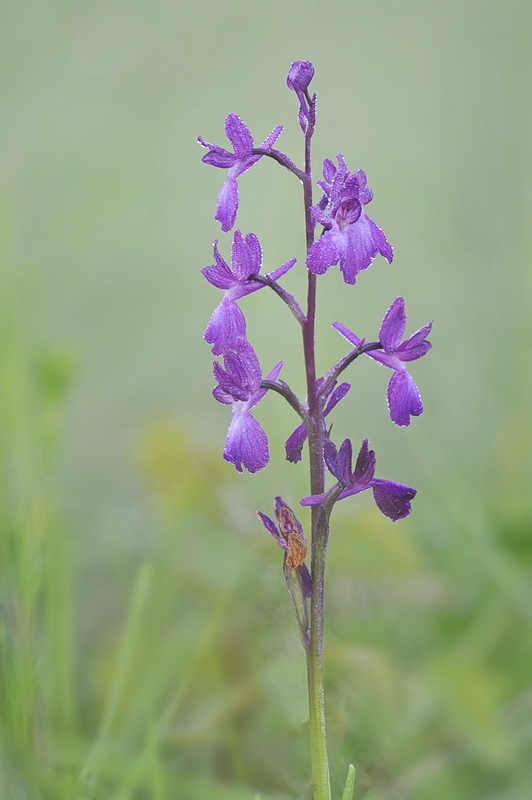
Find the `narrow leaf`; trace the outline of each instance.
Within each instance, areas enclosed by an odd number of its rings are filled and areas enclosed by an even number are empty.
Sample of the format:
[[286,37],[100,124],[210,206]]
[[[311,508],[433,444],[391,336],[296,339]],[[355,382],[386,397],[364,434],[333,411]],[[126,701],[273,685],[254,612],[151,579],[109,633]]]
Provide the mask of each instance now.
[[355,768],[351,763],[348,769],[348,773],[342,797],[342,800],[353,800],[354,789],[355,781]]

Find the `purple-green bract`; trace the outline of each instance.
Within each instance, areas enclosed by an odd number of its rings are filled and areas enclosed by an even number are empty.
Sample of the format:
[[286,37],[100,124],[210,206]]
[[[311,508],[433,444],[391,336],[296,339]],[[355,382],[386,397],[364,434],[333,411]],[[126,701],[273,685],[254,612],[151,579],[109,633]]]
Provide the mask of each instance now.
[[[246,327],[244,315],[235,301],[263,288],[264,284],[252,279],[259,274],[262,264],[262,250],[257,236],[251,232],[244,237],[239,230],[236,230],[233,237],[230,268],[218,251],[218,240],[214,240],[214,254],[215,264],[206,267],[201,270],[206,279],[214,286],[224,291],[224,297],[214,311],[204,335],[205,340],[212,345],[212,354],[221,355],[225,349],[232,349],[237,337],[245,337]],[[275,281],[286,273],[296,263],[296,259],[292,258],[265,277]]]
[[[223,367],[216,361],[213,365],[213,374],[219,385],[212,392],[218,402],[232,406],[232,418],[227,434],[223,456],[225,460],[232,463],[240,473],[244,466],[249,472],[254,473],[265,467],[269,460],[268,442],[265,432],[249,411],[266,395],[267,389],[261,388],[262,372],[256,355],[252,347],[244,337],[237,337],[234,350],[223,350]],[[276,380],[284,363],[280,360],[264,380]]]
[[288,568],[294,568],[298,570],[304,595],[309,598],[312,593],[312,587],[311,578],[307,567],[303,560],[295,567],[291,567],[289,558],[293,547],[290,540],[296,540],[297,548],[302,558],[306,552],[306,538],[301,525],[290,508],[281,497],[275,497],[274,507],[278,526],[268,516],[259,511],[257,515],[266,529],[275,539],[279,545],[285,552],[285,567],[288,561]]
[[373,199],[373,192],[367,185],[366,175],[362,169],[353,174],[347,169],[343,155],[337,154],[338,168],[327,158],[323,164],[323,181],[318,182],[324,193],[319,203],[312,208],[314,219],[324,227],[325,231],[310,249],[306,263],[309,270],[317,274],[323,274],[331,267],[339,264],[346,284],[354,284],[359,272],[368,268],[379,252],[389,263],[393,260],[393,251],[383,232],[370,217],[365,214],[363,207]]
[[[254,143],[249,129],[236,113],[230,113],[225,119],[225,133],[233,148],[232,153],[216,145],[208,143],[200,136],[196,141],[210,151],[201,159],[204,163],[228,170],[227,178],[218,196],[218,202],[215,217],[220,223],[222,231],[226,232],[232,229],[235,223],[239,203],[237,178],[257,162],[263,155],[253,153]],[[272,147],[282,131],[282,126],[277,126],[269,135],[259,147],[267,151]]]
[[[411,508],[411,500],[416,496],[416,490],[405,485],[392,481],[374,478],[376,460],[375,452],[369,449],[368,440],[364,440],[358,455],[354,471],[352,467],[352,445],[349,439],[345,439],[338,451],[330,439],[326,442],[325,451],[325,457],[328,468],[338,481],[337,488],[343,487],[335,499],[341,500],[371,488],[377,505],[381,512],[394,522],[409,515]],[[317,495],[303,498],[300,502],[302,506],[319,505],[324,502],[329,493],[324,493]]]
[[[295,464],[301,460],[302,453],[302,449],[308,437],[306,426],[301,423],[292,433],[286,441],[285,445],[286,459]],[[347,383],[342,383],[338,387],[334,381],[324,398],[324,406],[323,417],[325,418],[344,397],[351,388],[351,384]],[[323,382],[324,378],[317,380],[317,385],[318,391]]]
[[[425,355],[432,345],[426,338],[431,331],[432,323],[424,326],[402,342],[401,340],[406,328],[405,300],[398,296],[386,313],[380,328],[379,337],[383,350],[373,350],[365,354],[394,371],[388,385],[387,397],[390,416],[394,423],[404,426],[410,425],[410,416],[419,416],[423,410],[422,400],[416,384],[406,369],[405,363],[418,359]],[[363,340],[341,323],[336,322],[332,324],[352,345],[358,346]]]

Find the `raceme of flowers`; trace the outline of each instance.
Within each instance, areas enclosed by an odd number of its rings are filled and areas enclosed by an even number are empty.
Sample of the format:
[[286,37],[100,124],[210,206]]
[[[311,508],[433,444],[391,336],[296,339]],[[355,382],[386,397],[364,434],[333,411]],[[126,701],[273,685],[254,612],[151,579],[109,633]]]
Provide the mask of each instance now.
[[[331,509],[336,502],[371,488],[377,508],[393,521],[408,516],[416,490],[397,482],[374,478],[376,456],[364,439],[353,467],[352,443],[348,438],[338,447],[332,442],[329,415],[347,396],[351,384],[337,381],[341,373],[362,354],[392,370],[386,395],[391,421],[405,427],[424,410],[420,393],[406,366],[424,356],[432,346],[428,340],[431,323],[404,339],[407,320],[404,300],[400,296],[393,301],[380,326],[378,340],[368,341],[339,321],[332,324],[352,348],[311,385],[314,394],[313,413],[309,399],[299,400],[285,381],[279,379],[281,360],[264,376],[255,351],[247,338],[246,320],[240,303],[263,288],[271,288],[292,312],[304,332],[310,323],[308,314],[283,287],[281,280],[297,262],[293,256],[270,272],[262,274],[263,251],[256,233],[234,230],[230,248],[226,239],[213,241],[214,263],[201,269],[206,280],[222,293],[203,336],[217,359],[212,370],[217,383],[213,393],[218,402],[231,406],[232,414],[222,456],[238,470],[254,473],[264,468],[270,459],[266,433],[251,412],[271,389],[285,398],[301,418],[285,444],[286,460],[298,463],[313,426],[322,426],[322,460],[334,480],[330,488],[302,499],[300,504]],[[362,168],[351,172],[342,153],[323,162],[318,201],[307,206],[307,251],[304,270],[308,281],[319,280],[331,268],[339,266],[345,284],[354,285],[360,273],[367,270],[379,255],[391,264],[394,252],[383,231],[365,211],[374,197]],[[293,173],[304,184],[311,174],[309,155],[301,169],[288,156],[274,147],[284,128],[278,124],[257,148],[250,130],[238,114],[229,113],[224,123],[230,150],[198,137],[198,143],[207,150],[201,161],[226,171],[226,177],[218,196],[215,217],[225,235],[235,228],[239,206],[239,180],[260,161],[274,162]],[[309,597],[312,582],[304,562],[306,545],[301,525],[287,504],[279,496],[275,501],[277,524],[264,514],[259,515],[262,522],[285,552],[285,569],[297,570],[301,596]],[[286,86],[295,93],[299,104],[298,120],[309,154],[316,121],[316,96],[308,93],[315,69],[309,61],[296,61],[290,68]]]

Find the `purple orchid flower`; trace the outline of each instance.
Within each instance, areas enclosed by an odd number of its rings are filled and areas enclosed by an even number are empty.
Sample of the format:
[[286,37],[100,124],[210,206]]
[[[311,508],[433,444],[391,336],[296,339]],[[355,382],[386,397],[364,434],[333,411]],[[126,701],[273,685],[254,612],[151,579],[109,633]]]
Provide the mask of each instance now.
[[275,539],[281,548],[285,551],[284,564],[285,570],[298,570],[301,586],[304,596],[308,598],[312,593],[312,583],[308,569],[304,561],[307,550],[307,541],[302,526],[291,509],[281,497],[276,497],[274,505],[275,513],[278,522],[278,526],[266,515],[261,512],[257,512],[258,517],[266,529]]
[[[286,460],[295,463],[300,462],[302,455],[302,450],[308,436],[305,424],[300,424],[287,439],[285,445]],[[338,386],[336,380],[329,389],[324,399],[325,405],[322,417],[326,417],[333,409],[345,396],[352,386],[348,383],[343,383]],[[318,393],[324,379],[320,378],[317,382]]]
[[[252,279],[259,274],[262,264],[262,250],[257,236],[251,232],[244,237],[238,229],[234,234],[231,257],[231,269],[218,251],[218,241],[214,240],[214,254],[215,264],[205,267],[201,271],[207,280],[214,286],[224,291],[224,297],[214,311],[204,335],[205,340],[212,345],[212,353],[219,356],[225,348],[231,350],[237,338],[246,336],[246,325],[244,315],[235,301],[262,288],[265,285]],[[266,276],[275,281],[287,272],[296,263],[296,259],[292,258]]]
[[[246,125],[237,114],[231,113],[226,117],[225,124],[226,135],[233,148],[232,153],[216,145],[206,142],[201,136],[197,138],[198,143],[210,151],[201,159],[204,163],[228,170],[228,176],[219,194],[215,218],[220,222],[222,231],[226,232],[232,229],[235,224],[238,206],[238,187],[237,178],[257,162],[263,155],[253,154],[254,144],[250,131]],[[282,131],[282,126],[277,126],[263,142],[259,148],[266,150],[271,148]]]
[[310,249],[306,263],[309,270],[317,274],[323,274],[331,267],[339,264],[346,284],[354,284],[359,272],[368,268],[378,252],[390,263],[393,259],[393,251],[383,232],[363,210],[363,206],[369,203],[373,197],[373,192],[367,185],[367,177],[363,171],[359,170],[354,174],[347,169],[343,155],[337,154],[338,168],[328,159],[324,160],[323,169],[324,180],[317,183],[325,192],[317,206],[311,207],[315,221],[324,226],[325,231]]
[[[257,357],[252,347],[244,337],[237,337],[235,344],[235,350],[226,350],[223,355],[224,368],[216,361],[213,366],[213,373],[218,385],[212,393],[218,402],[232,406],[232,418],[227,435],[223,455],[224,459],[234,465],[238,472],[242,472],[244,466],[251,474],[265,468],[269,460],[268,442],[265,432],[249,411],[266,395],[267,389],[261,388],[262,374]],[[280,361],[267,376],[266,380],[275,381],[280,372],[284,362]]]
[[[349,439],[345,439],[338,451],[329,439],[326,444],[325,455],[327,465],[332,474],[338,479],[338,488],[343,487],[337,497],[338,501],[372,488],[376,504],[382,513],[394,521],[409,516],[411,509],[411,501],[417,493],[415,489],[393,481],[378,479],[374,478],[376,459],[375,452],[369,449],[368,440],[364,440],[358,455],[354,471],[352,469],[352,445]],[[300,502],[302,506],[319,505],[324,502],[329,493],[325,493],[303,498]]]
[[[432,346],[426,338],[431,331],[432,323],[422,327],[408,338],[401,342],[406,326],[405,300],[398,296],[386,313],[380,328],[379,337],[383,350],[373,350],[365,354],[394,371],[388,385],[387,397],[390,416],[393,422],[402,426],[409,426],[411,416],[419,416],[424,410],[419,390],[406,368],[405,363],[418,359],[425,355]],[[340,323],[336,322],[332,325],[356,348],[363,340]]]

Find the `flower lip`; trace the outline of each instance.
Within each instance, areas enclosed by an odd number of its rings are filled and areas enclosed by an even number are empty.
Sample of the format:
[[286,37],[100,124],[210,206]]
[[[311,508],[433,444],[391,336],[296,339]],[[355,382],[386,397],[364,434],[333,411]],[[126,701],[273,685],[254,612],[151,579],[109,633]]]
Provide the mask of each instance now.
[[355,199],[351,199],[343,202],[339,207],[334,216],[337,223],[342,230],[348,226],[356,222],[359,218],[362,212],[362,206],[359,200]]

